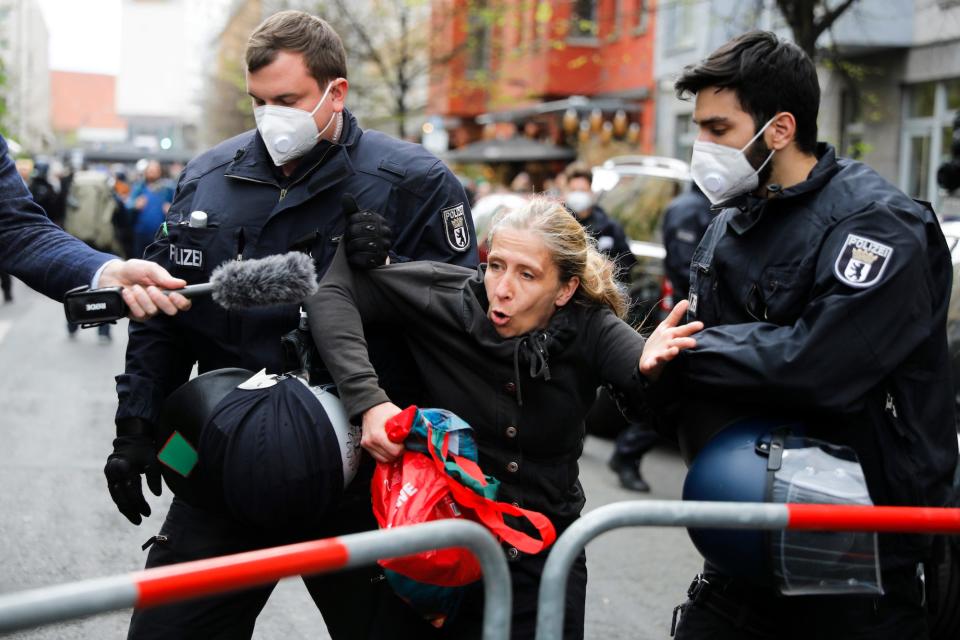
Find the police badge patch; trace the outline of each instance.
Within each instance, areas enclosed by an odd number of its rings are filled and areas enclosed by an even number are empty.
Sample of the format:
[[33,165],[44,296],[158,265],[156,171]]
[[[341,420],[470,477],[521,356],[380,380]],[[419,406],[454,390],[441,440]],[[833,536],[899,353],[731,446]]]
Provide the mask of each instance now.
[[441,213],[447,240],[450,246],[456,251],[463,252],[469,248],[470,244],[470,234],[469,225],[466,219],[464,203],[443,209]]
[[867,238],[853,234],[849,234],[835,262],[835,274],[840,281],[847,285],[859,288],[865,288],[873,285],[879,280],[892,256],[893,248],[889,246]]

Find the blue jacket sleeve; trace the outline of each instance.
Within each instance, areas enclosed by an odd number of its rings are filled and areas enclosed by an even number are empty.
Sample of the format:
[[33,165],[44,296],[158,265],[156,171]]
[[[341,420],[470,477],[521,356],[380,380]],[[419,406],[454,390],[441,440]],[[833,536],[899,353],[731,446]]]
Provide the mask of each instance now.
[[478,264],[477,244],[473,222],[468,200],[461,184],[441,161],[436,160],[413,189],[412,197],[400,200],[391,223],[395,236],[393,261],[428,260],[450,263],[472,268]]
[[[872,206],[840,223],[829,232],[819,253],[812,293],[798,320],[788,325],[759,322],[711,326],[696,335],[697,347],[682,353],[676,362],[687,379],[703,392],[719,394],[743,393],[760,402],[787,408],[812,408],[842,413],[859,410],[865,395],[889,374],[931,334],[932,310],[949,291],[940,291],[926,254],[938,248],[929,247],[906,217]],[[837,273],[839,257],[850,233],[870,238],[893,248],[876,283],[857,288],[841,281]]]
[[0,269],[22,280],[30,287],[55,300],[62,301],[64,294],[72,288],[89,283],[99,267],[115,256],[94,250],[63,231],[49,220],[45,212],[34,200],[16,170],[15,164],[8,155],[6,141],[0,136]]

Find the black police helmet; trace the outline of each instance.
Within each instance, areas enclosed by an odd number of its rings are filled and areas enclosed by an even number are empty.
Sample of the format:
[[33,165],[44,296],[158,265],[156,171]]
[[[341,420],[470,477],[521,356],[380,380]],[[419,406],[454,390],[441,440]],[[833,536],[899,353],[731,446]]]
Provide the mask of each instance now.
[[[256,374],[240,369],[227,369],[198,376],[176,391],[165,403],[159,457],[164,464],[164,475],[174,493],[190,502],[222,513],[244,525],[266,531],[294,532],[315,526],[338,501],[359,468],[359,429],[350,424],[342,404],[331,388],[312,387],[299,377]],[[186,449],[181,439],[193,446],[193,457],[181,453]],[[185,425],[186,429],[171,430],[176,424]],[[185,405],[178,410],[172,405]],[[190,468],[183,461],[192,461]]]
[[239,385],[254,375],[251,371],[239,368],[224,368],[199,375],[176,389],[163,404],[158,422],[156,438],[163,479],[174,494],[192,503],[205,503],[203,469],[198,464],[198,448],[203,428],[220,402]]

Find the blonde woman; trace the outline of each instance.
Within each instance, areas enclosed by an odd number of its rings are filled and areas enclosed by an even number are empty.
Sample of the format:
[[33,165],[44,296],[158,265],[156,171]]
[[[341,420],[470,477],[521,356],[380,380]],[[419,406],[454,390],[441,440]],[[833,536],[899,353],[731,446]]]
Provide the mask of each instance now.
[[[663,364],[696,343],[690,335],[701,328],[700,322],[676,327],[687,306],[682,302],[646,341],[622,319],[628,300],[614,278],[614,265],[600,254],[580,224],[558,202],[536,197],[519,208],[501,213],[491,226],[489,261],[475,270],[442,263],[416,262],[388,265],[368,271],[351,271],[341,247],[317,294],[307,304],[312,333],[351,417],[363,424],[362,446],[378,461],[394,460],[403,449],[385,436],[384,422],[401,410],[388,399],[369,360],[363,332],[364,324],[386,324],[395,328],[397,337],[406,341],[426,387],[423,405],[449,409],[472,425],[479,446],[481,469],[502,481],[499,499],[546,514],[560,533],[578,517],[585,501],[577,470],[584,436],[583,420],[600,384],[610,385],[627,406],[643,405],[647,380],[656,378]],[[537,590],[546,552],[530,557],[508,548],[514,592],[513,638],[533,638]],[[571,573],[567,594],[564,638],[583,638],[586,559],[582,553]],[[441,633],[455,638],[480,636],[480,588]],[[424,627],[421,634],[428,638],[433,631]]]

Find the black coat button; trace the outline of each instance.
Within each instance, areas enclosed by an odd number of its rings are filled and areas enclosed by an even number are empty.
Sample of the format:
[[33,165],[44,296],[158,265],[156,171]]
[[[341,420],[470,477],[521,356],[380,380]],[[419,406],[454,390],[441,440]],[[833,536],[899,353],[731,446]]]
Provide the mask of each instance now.
[[511,395],[516,394],[516,384],[513,382],[508,382],[503,387],[505,392]]
[[507,437],[510,438],[514,438],[516,437],[518,433],[518,429],[514,426],[510,426],[506,428],[505,432]]
[[514,461],[510,461],[506,466],[507,471],[511,473],[514,473],[518,471],[519,467],[518,463]]

